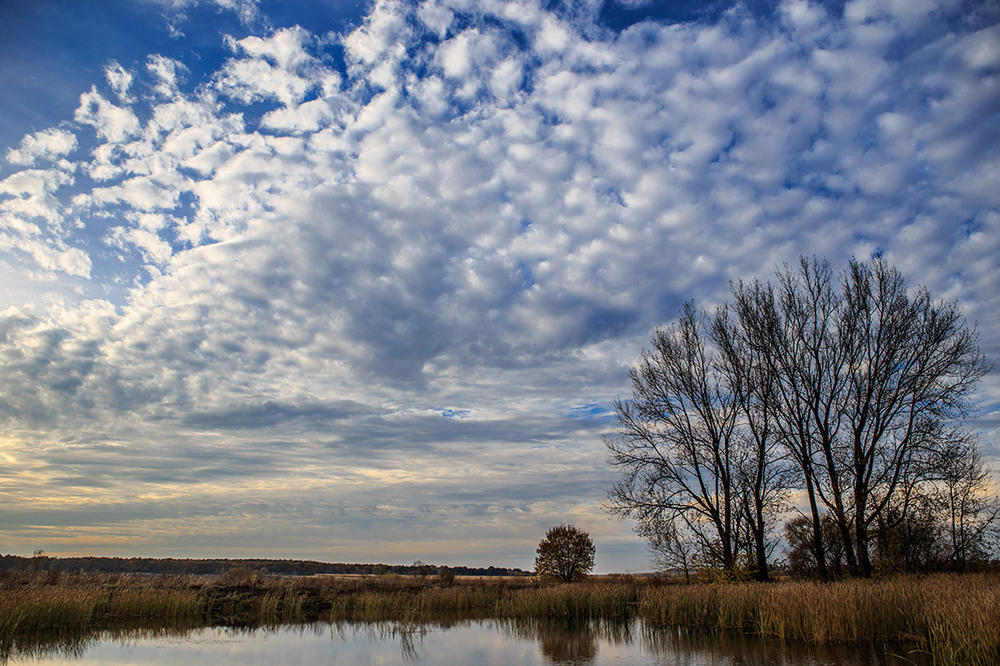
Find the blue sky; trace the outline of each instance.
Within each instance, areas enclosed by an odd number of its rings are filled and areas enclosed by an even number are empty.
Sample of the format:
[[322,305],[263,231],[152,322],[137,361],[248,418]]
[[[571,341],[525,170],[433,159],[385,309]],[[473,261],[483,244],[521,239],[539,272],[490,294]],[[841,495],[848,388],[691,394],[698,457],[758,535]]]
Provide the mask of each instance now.
[[[15,553],[304,558],[531,567],[537,540],[554,524],[571,521],[595,536],[599,571],[646,570],[645,545],[599,507],[613,479],[601,442],[615,397],[628,393],[627,372],[654,326],[672,320],[686,299],[710,308],[726,299],[729,280],[762,277],[803,254],[827,257],[836,268],[880,252],[913,283],[962,305],[990,359],[1000,358],[1000,11],[995,3],[934,0],[764,3],[610,1],[256,2],[252,0],[116,0],[99,4],[40,0],[0,4],[0,347],[0,457],[0,548]],[[996,370],[979,385],[975,423],[996,466],[1000,427],[1000,379]]]

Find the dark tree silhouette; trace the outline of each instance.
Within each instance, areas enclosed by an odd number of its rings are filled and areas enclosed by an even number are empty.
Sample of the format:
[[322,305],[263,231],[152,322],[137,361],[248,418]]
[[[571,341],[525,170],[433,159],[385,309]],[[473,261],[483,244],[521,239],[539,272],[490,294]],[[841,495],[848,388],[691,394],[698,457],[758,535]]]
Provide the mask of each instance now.
[[[979,351],[976,331],[965,323],[957,304],[935,301],[925,288],[909,289],[900,273],[880,258],[868,263],[853,260],[838,280],[826,261],[801,259],[797,269],[786,268],[777,275],[777,287],[739,284],[734,288],[735,310],[751,344],[772,368],[779,384],[772,410],[773,421],[798,467],[810,497],[815,545],[821,547],[817,499],[840,530],[846,563],[853,576],[872,576],[872,531],[876,526],[884,531],[912,520],[933,471],[934,452],[947,444],[970,409],[968,398],[975,384],[990,368]],[[824,552],[815,552],[820,571],[824,570]]]
[[648,539],[656,555],[667,555],[672,561],[683,552],[681,567],[687,568],[692,554],[701,562],[728,572],[749,568],[760,581],[769,579],[767,559],[775,542],[770,536],[787,494],[787,468],[766,403],[774,383],[763,364],[754,362],[753,351],[723,310],[711,319],[687,303],[676,324],[654,330],[650,347],[630,371],[633,394],[631,401],[617,400],[618,432],[605,438],[610,463],[622,471],[622,479],[609,492],[609,509],[636,520],[639,533]]

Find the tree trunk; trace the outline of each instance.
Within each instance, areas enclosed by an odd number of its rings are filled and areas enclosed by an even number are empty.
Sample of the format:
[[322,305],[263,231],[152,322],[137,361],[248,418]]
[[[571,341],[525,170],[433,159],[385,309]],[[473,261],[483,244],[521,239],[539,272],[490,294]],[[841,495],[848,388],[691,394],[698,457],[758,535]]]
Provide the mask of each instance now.
[[807,465],[804,473],[811,514],[813,538],[813,553],[820,579],[828,581],[833,579],[827,565],[822,522],[815,494],[811,466]]

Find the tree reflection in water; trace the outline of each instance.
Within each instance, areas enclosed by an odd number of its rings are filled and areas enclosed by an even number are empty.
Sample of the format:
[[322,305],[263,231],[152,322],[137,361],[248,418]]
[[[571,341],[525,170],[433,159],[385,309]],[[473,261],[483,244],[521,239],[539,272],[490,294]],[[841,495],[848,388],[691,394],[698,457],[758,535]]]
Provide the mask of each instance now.
[[501,630],[519,639],[537,641],[543,655],[548,663],[568,666],[595,663],[598,656],[600,644],[629,645],[633,644],[633,629],[636,624],[632,621],[622,621],[592,620],[588,621],[521,619],[517,620],[496,621],[496,626]]
[[654,628],[640,624],[642,639],[648,650],[664,656],[663,664],[673,666],[789,666],[821,664],[825,666],[929,666],[933,663],[928,651],[886,643],[814,645],[805,643],[738,634],[694,632],[679,628]]
[[525,620],[497,621],[498,628],[520,639],[537,641],[548,664],[564,666],[598,663],[600,645],[635,646],[636,653],[647,654],[664,666],[794,666],[806,664],[822,664],[826,666],[928,666],[933,662],[926,651],[910,647],[881,643],[861,645],[845,644],[823,646],[737,634],[695,632],[676,628],[654,628],[636,620],[619,621],[595,620],[581,622]]
[[593,662],[597,656],[598,648],[598,642],[593,632],[587,629],[575,631],[568,627],[546,626],[538,628],[538,636],[542,652],[547,659],[554,663],[563,664],[584,664]]

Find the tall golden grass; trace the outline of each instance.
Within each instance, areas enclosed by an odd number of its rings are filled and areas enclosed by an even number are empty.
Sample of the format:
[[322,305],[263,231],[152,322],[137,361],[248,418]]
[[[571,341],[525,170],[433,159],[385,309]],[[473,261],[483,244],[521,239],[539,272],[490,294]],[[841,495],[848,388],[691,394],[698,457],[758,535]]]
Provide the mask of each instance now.
[[1000,664],[1000,576],[983,574],[955,575],[942,574],[924,577],[903,577],[884,580],[850,580],[827,584],[812,582],[789,582],[774,584],[739,583],[735,584],[675,586],[645,589],[639,596],[639,615],[652,624],[737,632],[817,643],[891,641],[914,643],[930,652],[936,664]]
[[123,577],[64,576],[55,583],[41,584],[29,578],[0,586],[0,636],[16,633],[57,628],[86,627],[101,619],[150,617],[163,618],[187,617],[202,612],[205,607],[205,600],[196,589],[152,585]]

